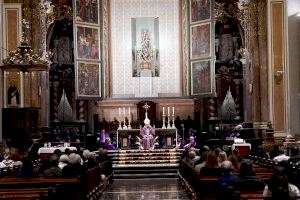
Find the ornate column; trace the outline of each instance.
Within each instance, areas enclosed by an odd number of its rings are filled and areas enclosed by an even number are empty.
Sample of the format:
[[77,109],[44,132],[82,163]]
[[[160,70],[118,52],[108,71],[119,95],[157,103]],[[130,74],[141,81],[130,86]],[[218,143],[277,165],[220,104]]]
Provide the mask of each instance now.
[[59,106],[58,99],[58,92],[57,87],[59,83],[57,81],[53,81],[52,85],[53,89],[53,100],[52,98],[53,108],[52,106],[53,114],[52,119],[54,122],[58,122],[59,121],[58,112],[58,104]]
[[240,85],[242,80],[240,79],[234,79],[235,85],[235,90],[236,96],[235,100],[236,108],[236,115],[235,120],[240,120],[241,118],[240,113],[241,115],[240,110]]
[[80,100],[79,103],[79,115],[78,119],[80,122],[84,122],[85,120],[85,101],[84,100]]
[[[39,53],[43,59],[48,59],[50,55],[47,48],[47,34],[49,26],[53,23],[55,18],[53,10],[54,7],[49,0],[41,0],[38,6],[39,11],[40,23],[39,22],[40,28],[39,26],[40,34],[40,40]],[[40,78],[41,77],[40,87],[43,92],[43,95],[41,95],[41,126],[49,126],[50,124],[50,101],[49,80],[49,73],[48,71],[46,72],[41,72]]]

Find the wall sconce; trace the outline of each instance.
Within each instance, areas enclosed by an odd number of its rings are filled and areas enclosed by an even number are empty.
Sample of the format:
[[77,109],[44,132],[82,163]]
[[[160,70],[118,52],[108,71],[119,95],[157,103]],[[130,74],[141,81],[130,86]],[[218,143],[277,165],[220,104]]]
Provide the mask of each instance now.
[[276,71],[274,75],[275,81],[278,86],[283,78],[284,72],[285,71]]

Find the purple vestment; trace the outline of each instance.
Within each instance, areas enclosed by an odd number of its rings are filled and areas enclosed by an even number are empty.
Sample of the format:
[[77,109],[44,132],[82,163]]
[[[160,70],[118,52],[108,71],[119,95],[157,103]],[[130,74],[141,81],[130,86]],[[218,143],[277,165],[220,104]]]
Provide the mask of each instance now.
[[154,149],[155,132],[155,129],[149,125],[150,126],[145,125],[141,130],[141,149]]

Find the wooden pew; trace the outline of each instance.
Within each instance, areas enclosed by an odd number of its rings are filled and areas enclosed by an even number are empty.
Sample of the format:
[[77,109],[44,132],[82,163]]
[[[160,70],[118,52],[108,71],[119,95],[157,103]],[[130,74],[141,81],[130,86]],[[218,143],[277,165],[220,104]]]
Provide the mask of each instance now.
[[42,199],[43,197],[47,197],[49,196],[49,192],[53,191],[53,188],[26,188],[22,189],[0,189],[0,199],[4,199],[8,200],[12,199],[13,200],[22,200],[29,199],[27,200],[38,199]]
[[[54,199],[71,199],[78,200],[82,199],[81,194],[82,196],[81,189],[81,182],[80,178],[45,178],[43,177],[33,178],[11,177],[5,177],[0,179],[0,187],[3,193],[5,193],[5,191],[18,190],[22,193],[21,191],[25,192],[23,193],[24,197],[30,195],[30,190],[26,190],[26,189],[37,190],[44,190],[40,188],[55,188],[56,193],[57,197]],[[25,193],[28,192],[28,194]]]

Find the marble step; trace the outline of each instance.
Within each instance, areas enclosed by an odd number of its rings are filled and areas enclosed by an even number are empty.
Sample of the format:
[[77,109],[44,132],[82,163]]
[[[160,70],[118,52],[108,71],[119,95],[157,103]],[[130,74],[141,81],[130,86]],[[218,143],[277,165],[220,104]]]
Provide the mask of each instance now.
[[113,164],[158,164],[167,163],[165,164],[172,163],[179,163],[179,159],[170,159],[158,160],[154,160],[150,159],[152,160],[132,160],[116,161],[112,161]]
[[134,156],[132,157],[112,157],[111,160],[114,161],[119,161],[136,160],[163,160],[178,159],[179,161],[180,157],[181,156]]
[[136,153],[138,152],[134,152],[130,153],[111,153],[107,155],[110,157],[128,157],[145,156],[180,156],[183,154],[176,152],[142,152]]
[[172,167],[178,168],[180,165],[180,163],[158,163],[160,164],[156,163],[157,164],[150,163],[147,163],[143,164],[112,164],[113,169],[116,170],[114,169],[125,168],[129,169],[132,168],[174,168]]
[[143,174],[114,174],[114,179],[137,179],[142,178],[140,179],[145,178],[177,178],[178,176],[178,174],[176,173],[145,173]]

